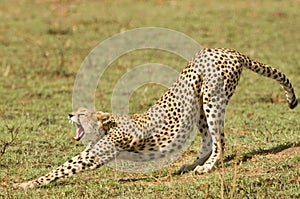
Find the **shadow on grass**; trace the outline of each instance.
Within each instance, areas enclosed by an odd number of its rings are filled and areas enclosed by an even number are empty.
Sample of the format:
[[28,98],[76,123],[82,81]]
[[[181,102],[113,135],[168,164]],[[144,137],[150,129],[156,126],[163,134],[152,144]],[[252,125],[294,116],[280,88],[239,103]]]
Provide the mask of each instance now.
[[[300,140],[299,142],[293,143],[289,143],[281,144],[277,146],[267,149],[256,149],[251,151],[247,153],[242,154],[242,155],[239,161],[244,162],[246,162],[252,159],[252,157],[256,155],[260,155],[275,154],[285,150],[289,148],[298,147],[300,146]],[[140,178],[122,179],[118,179],[120,183],[142,181],[149,181],[149,177],[142,177]],[[224,157],[224,163],[231,162],[229,161],[235,160],[235,159],[237,155],[235,152],[234,154]],[[167,174],[165,175],[155,176],[151,181],[155,181],[156,178],[162,177],[166,177],[168,176]],[[175,176],[182,175],[176,172],[171,175],[171,176]]]
[[[273,147],[269,149],[259,149],[253,150],[247,153],[242,154],[242,156],[240,160],[242,162],[247,162],[247,161],[252,159],[253,156],[258,155],[275,154],[280,152],[289,148],[295,147],[299,147],[300,145],[300,140],[299,142],[293,143],[289,143],[281,144],[277,146]],[[225,162],[223,163],[229,162],[235,159],[236,157],[236,153],[233,154],[225,157],[223,161]]]

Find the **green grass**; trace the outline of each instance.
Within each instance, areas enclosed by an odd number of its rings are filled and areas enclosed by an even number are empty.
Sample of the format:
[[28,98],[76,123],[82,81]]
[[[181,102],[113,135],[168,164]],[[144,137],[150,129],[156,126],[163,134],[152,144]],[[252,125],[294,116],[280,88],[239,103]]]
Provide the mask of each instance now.
[[[285,1],[171,1],[98,1],[26,1],[0,1],[0,113],[1,149],[11,138],[11,132],[18,132],[16,140],[7,147],[5,152],[0,158],[0,198],[176,198],[300,198],[300,141],[299,108],[290,111],[284,100],[284,93],[276,82],[245,70],[243,74],[238,88],[229,105],[226,117],[226,151],[224,155],[224,168],[221,163],[218,168],[207,174],[199,176],[190,173],[180,176],[171,175],[183,164],[190,162],[196,157],[200,143],[199,138],[180,159],[162,170],[144,174],[123,173],[106,167],[78,175],[70,179],[57,182],[45,187],[29,190],[13,190],[10,184],[42,175],[64,162],[82,150],[84,146],[73,141],[74,127],[67,122],[67,115],[72,109],[72,93],[76,74],[83,59],[98,43],[119,32],[137,27],[154,26],[169,28],[185,33],[205,47],[224,47],[236,49],[258,60],[271,65],[283,71],[293,83],[297,96],[300,96],[300,39],[299,35],[300,25],[299,0]],[[155,50],[141,50],[124,56],[112,63],[101,79],[98,86],[96,108],[105,111],[110,111],[110,97],[114,86],[120,77],[130,69],[140,64],[151,62],[167,64],[179,71],[185,66],[185,61],[171,54]],[[143,86],[136,91],[130,101],[130,112],[143,112],[162,94],[165,88],[158,86]]]

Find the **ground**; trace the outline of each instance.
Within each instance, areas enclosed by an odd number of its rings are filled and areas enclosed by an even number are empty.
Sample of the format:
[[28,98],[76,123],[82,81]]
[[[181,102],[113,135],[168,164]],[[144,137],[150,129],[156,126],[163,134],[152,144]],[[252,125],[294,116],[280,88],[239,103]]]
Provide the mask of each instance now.
[[[300,198],[299,178],[300,174],[300,143],[299,108],[290,111],[284,100],[284,94],[278,83],[245,70],[238,88],[229,105],[225,121],[226,149],[223,162],[214,171],[200,176],[189,173],[182,176],[173,176],[172,173],[178,170],[182,164],[191,162],[197,155],[200,144],[199,137],[182,157],[161,170],[144,174],[124,173],[105,167],[42,188],[30,190],[13,190],[10,186],[12,182],[18,182],[44,174],[84,149],[84,146],[73,141],[74,131],[73,125],[68,124],[67,115],[72,109],[72,94],[75,77],[81,63],[86,55],[100,42],[117,33],[137,27],[154,26],[169,28],[185,33],[205,47],[219,47],[232,48],[279,69],[285,73],[294,85],[296,95],[300,96],[300,57],[299,35],[300,25],[299,0],[285,1],[209,1],[154,1],[148,2],[127,0],[121,2],[103,1],[20,1],[14,0],[0,2],[0,127],[1,151],[11,139],[12,132],[18,133],[15,139],[0,156],[0,198],[137,198]],[[96,94],[97,99],[96,108],[105,111],[110,111],[110,99],[113,87],[123,74],[135,66],[150,62],[166,64],[179,71],[184,67],[186,61],[172,54],[157,50],[139,50],[123,56],[110,65],[99,82]],[[143,112],[165,91],[164,87],[152,84],[140,87],[130,99],[130,113]]]

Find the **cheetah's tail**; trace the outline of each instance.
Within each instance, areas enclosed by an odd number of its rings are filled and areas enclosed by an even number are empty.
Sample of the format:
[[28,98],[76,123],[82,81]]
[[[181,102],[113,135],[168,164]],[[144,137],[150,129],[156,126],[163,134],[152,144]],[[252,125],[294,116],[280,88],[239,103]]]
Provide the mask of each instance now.
[[296,107],[298,103],[293,87],[286,75],[278,70],[268,65],[258,62],[252,60],[248,57],[244,57],[246,58],[245,62],[245,66],[249,69],[257,73],[270,78],[277,80],[283,88],[285,90],[286,98],[289,104],[289,108],[292,109]]

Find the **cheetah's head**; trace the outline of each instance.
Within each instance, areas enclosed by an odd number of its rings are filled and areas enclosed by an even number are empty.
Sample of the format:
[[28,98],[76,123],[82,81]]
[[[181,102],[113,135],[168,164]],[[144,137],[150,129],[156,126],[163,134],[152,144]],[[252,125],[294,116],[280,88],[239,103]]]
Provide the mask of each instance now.
[[88,142],[92,141],[94,142],[102,138],[107,132],[106,124],[110,117],[110,114],[99,111],[97,112],[91,111],[85,108],[79,108],[77,111],[69,114],[69,118],[72,123],[75,123],[76,127],[76,134],[74,138],[77,141],[88,141]]

